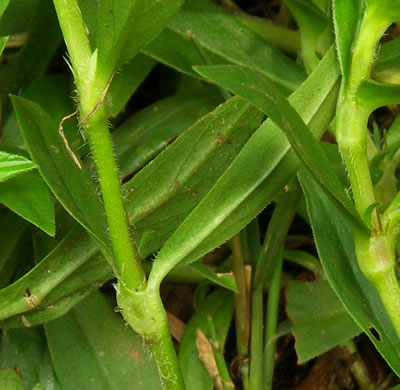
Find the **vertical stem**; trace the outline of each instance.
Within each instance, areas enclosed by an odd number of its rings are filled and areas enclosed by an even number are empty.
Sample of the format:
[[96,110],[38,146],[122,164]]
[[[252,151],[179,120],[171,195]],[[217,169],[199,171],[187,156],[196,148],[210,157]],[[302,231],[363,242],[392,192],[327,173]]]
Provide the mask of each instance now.
[[89,41],[82,18],[81,12],[77,0],[54,0],[54,6],[55,6],[59,22],[67,48],[72,65],[74,70],[76,81],[80,81],[84,75],[86,67],[92,54]]
[[[232,238],[233,266],[233,271],[238,289],[238,294],[235,294],[235,317],[236,333],[237,347],[239,355],[246,356],[248,355],[249,340],[250,334],[250,304],[247,279],[245,271],[245,258],[242,233],[239,233]],[[242,373],[243,385],[246,390],[248,387],[248,373],[244,369]]]
[[264,389],[268,390],[272,388],[272,384],[275,362],[276,341],[271,341],[276,332],[278,316],[280,291],[280,284],[282,271],[283,257],[282,259],[283,250],[280,250],[279,259],[274,269],[268,293],[268,299],[266,319],[265,350],[264,348]]
[[250,381],[250,390],[260,390],[264,388],[265,384],[263,381],[265,377],[263,362],[263,287],[270,279],[276,267],[283,249],[288,230],[293,219],[301,192],[297,190],[289,190],[279,198],[272,215],[258,260],[255,273],[254,272],[252,287],[251,338]]
[[263,323],[263,285],[259,282],[254,288],[252,293],[251,312],[251,324],[250,365],[250,390],[263,390]]
[[94,157],[114,254],[114,271],[118,279],[117,300],[124,317],[131,327],[142,336],[151,349],[159,371],[161,381],[164,389],[173,390],[185,389],[177,358],[169,331],[166,313],[159,294],[159,284],[148,286],[145,274],[141,266],[139,257],[131,235],[127,216],[124,206],[118,169],[114,154],[111,136],[109,132],[107,115],[104,102],[111,78],[110,74],[97,71],[97,50],[92,54],[77,0],[54,0],[55,6],[71,60],[79,97],[79,111],[82,125],[88,137],[90,148]]
[[150,312],[156,325],[156,332],[153,337],[148,339],[148,343],[150,347],[157,366],[162,384],[164,390],[184,390],[185,388],[184,382],[181,373],[177,357],[169,329],[167,315],[157,289],[158,292],[150,293],[147,300]]
[[[354,197],[355,205],[361,216],[370,205],[376,201],[369,168],[367,150],[367,122],[370,111],[360,101],[357,94],[362,81],[369,80],[379,41],[390,24],[389,20],[384,16],[385,12],[378,8],[367,6],[355,43],[350,70],[346,84],[343,83],[337,111],[337,140],[347,168]],[[355,241],[358,263],[363,274],[375,287],[390,318],[396,333],[400,338],[400,289],[394,271],[395,263],[394,242],[395,238],[392,232],[381,226],[381,219],[376,208],[371,219],[372,231],[369,238],[355,231]]]
[[357,347],[352,338],[343,344],[349,351],[354,357],[354,361],[351,367],[351,372],[355,379],[360,390],[372,390],[376,389],[376,384],[373,383],[369,377],[368,370],[360,356],[358,352]]
[[[368,162],[366,141],[367,137],[367,123],[369,115],[368,109],[361,104],[357,97],[357,92],[362,82],[369,79],[380,39],[390,24],[377,17],[374,12],[367,8],[360,29],[359,35],[355,44],[347,84],[343,85],[337,111],[337,140],[348,170],[356,207],[362,217],[369,205],[375,202],[375,197]],[[373,215],[372,225],[377,226],[378,221],[376,211]]]
[[[138,254],[131,238],[127,217],[122,199],[120,182],[117,165],[114,157],[114,153],[104,105],[102,105],[96,112],[84,125],[88,137],[91,150],[95,161],[105,209],[111,239],[115,256],[115,268],[117,276],[123,280],[125,284],[131,288],[140,290],[145,287],[145,274],[141,267]],[[82,114],[88,113],[88,109],[81,104],[81,110]],[[94,106],[88,104],[91,110]]]

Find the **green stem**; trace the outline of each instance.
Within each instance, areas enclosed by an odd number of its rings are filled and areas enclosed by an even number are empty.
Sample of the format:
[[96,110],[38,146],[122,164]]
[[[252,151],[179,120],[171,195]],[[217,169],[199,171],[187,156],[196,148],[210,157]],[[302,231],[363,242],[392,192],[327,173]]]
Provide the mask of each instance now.
[[250,349],[251,353],[250,358],[250,389],[255,390],[262,390],[263,378],[263,287],[261,283],[258,283],[254,288],[252,293],[251,312],[251,342]]
[[124,285],[123,282],[119,281],[117,292],[117,298],[118,304],[126,321],[143,337],[145,342],[150,348],[158,369],[163,388],[166,390],[182,390],[185,388],[179,365],[169,330],[167,316],[159,294],[159,288],[152,288],[139,292],[131,290]]
[[[368,163],[367,152],[367,123],[370,112],[368,108],[362,105],[358,99],[357,92],[362,82],[369,80],[376,53],[378,44],[389,24],[376,16],[374,12],[367,9],[361,25],[359,34],[353,52],[351,66],[347,84],[342,85],[342,89],[338,104],[336,128],[337,140],[348,171],[356,208],[362,217],[369,205],[375,202],[375,197]],[[377,214],[373,214],[372,226],[378,226]]]
[[276,341],[272,341],[276,333],[279,306],[280,288],[283,258],[282,259],[283,250],[281,250],[278,261],[276,265],[273,273],[269,290],[268,299],[266,319],[265,347],[264,352],[264,389],[272,389],[272,384],[275,362]]
[[148,297],[147,301],[155,322],[156,324],[156,332],[155,337],[149,338],[148,341],[158,368],[159,373],[164,390],[184,390],[185,388],[178,361],[169,329],[167,315],[160,297],[157,292],[157,295]]
[[253,283],[255,287],[258,284],[264,285],[269,282],[276,263],[277,256],[280,250],[284,245],[287,233],[291,223],[294,217],[301,193],[298,189],[293,189],[289,188],[288,192],[284,192],[278,200],[271,218],[263,244],[254,275]]
[[291,30],[285,27],[279,26],[258,18],[239,15],[237,17],[240,22],[273,46],[292,54],[297,54],[301,49],[300,33],[297,31]]
[[[108,127],[108,123],[104,105],[102,104],[96,112],[84,125],[96,166],[107,220],[115,257],[114,264],[117,277],[123,280],[125,284],[131,288],[139,290],[144,288],[146,279],[140,263],[138,254],[132,240],[125,210],[122,198],[120,182],[117,165],[115,160],[111,138]],[[84,106],[81,102],[81,114],[87,115],[96,103],[89,105],[87,101],[80,100],[87,104]]]
[[296,190],[289,190],[279,198],[272,215],[258,260],[253,278],[251,325],[251,344],[250,349],[251,353],[250,366],[250,389],[255,390],[259,390],[263,389],[263,296],[263,286],[269,282],[275,268],[281,252],[284,246],[288,230],[293,219],[300,196],[300,191]]
[[353,355],[354,361],[351,367],[351,372],[355,379],[360,390],[372,390],[376,389],[376,385],[373,383],[369,377],[368,371],[359,353],[358,352],[357,347],[354,341],[351,339],[343,344],[349,351]]
[[92,53],[82,17],[77,0],[54,0],[54,6],[55,6],[59,22],[73,68],[76,81],[78,82],[84,78],[85,72]]
[[159,283],[148,287],[145,274],[141,266],[139,256],[131,236],[127,215],[124,206],[118,169],[114,154],[111,136],[109,132],[107,115],[104,101],[113,75],[97,71],[97,50],[92,54],[77,0],[54,0],[59,20],[69,52],[79,97],[79,112],[82,126],[88,138],[90,147],[95,163],[100,186],[114,254],[113,262],[114,272],[118,278],[117,295],[117,301],[124,317],[131,327],[142,336],[151,349],[159,371],[162,384],[164,389],[184,389],[184,385],[176,355],[169,331],[166,313],[159,294]]
[[[349,77],[346,83],[342,85],[341,95],[339,98],[337,114],[337,140],[348,171],[356,208],[362,217],[366,209],[376,201],[369,168],[367,150],[367,122],[370,111],[358,98],[357,94],[362,82],[369,80],[379,41],[390,24],[386,17],[383,17],[379,8],[367,7],[353,51]],[[381,226],[382,219],[379,215],[377,207],[373,213],[371,222],[372,228],[370,237],[355,231],[355,241],[358,264],[365,277],[371,282],[376,289],[392,322],[394,328],[400,338],[400,289],[395,274],[395,238],[392,231],[386,231],[386,226]],[[390,222],[383,218],[384,225]]]
[[[245,232],[241,232],[234,236],[232,239],[233,271],[238,289],[238,294],[235,294],[235,317],[236,333],[237,347],[239,355],[247,357],[248,353],[250,333],[250,304],[248,286],[245,270],[245,258],[243,240],[242,234]],[[248,370],[244,369],[242,371],[242,379],[244,388],[248,389]]]

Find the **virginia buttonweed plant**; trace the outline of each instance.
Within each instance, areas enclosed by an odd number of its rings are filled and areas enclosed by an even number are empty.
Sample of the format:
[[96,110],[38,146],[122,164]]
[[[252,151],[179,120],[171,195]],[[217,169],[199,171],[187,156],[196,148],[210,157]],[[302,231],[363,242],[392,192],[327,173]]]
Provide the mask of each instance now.
[[[4,0],[0,5],[0,87],[1,109],[0,181],[0,389],[28,389],[265,389],[292,388],[299,383],[284,384],[274,370],[282,355],[278,337],[294,338],[299,365],[330,351],[347,351],[347,380],[360,389],[395,386],[400,372],[400,293],[398,273],[400,210],[397,170],[400,159],[400,120],[396,118],[400,96],[400,40],[396,22],[400,22],[400,0],[305,0],[261,1],[270,21],[248,15],[239,7],[240,2],[201,0]],[[160,288],[165,280],[196,286],[182,291],[195,291],[186,325],[168,312],[168,303],[161,300]],[[383,384],[368,374],[368,365],[357,348],[364,331],[388,365]],[[293,280],[299,269],[307,273],[309,282]],[[286,301],[286,316],[281,306],[283,293]],[[300,223],[301,235],[292,233]]]

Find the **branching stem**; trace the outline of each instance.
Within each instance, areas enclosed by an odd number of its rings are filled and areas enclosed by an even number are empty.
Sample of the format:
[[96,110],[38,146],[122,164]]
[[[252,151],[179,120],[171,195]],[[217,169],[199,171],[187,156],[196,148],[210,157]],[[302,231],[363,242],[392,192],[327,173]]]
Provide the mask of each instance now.
[[[371,108],[361,101],[358,96],[361,83],[370,79],[372,68],[377,52],[379,41],[391,23],[384,15],[379,8],[367,6],[353,50],[349,75],[345,75],[338,104],[337,115],[337,140],[346,165],[349,176],[356,208],[362,217],[370,205],[376,202],[369,166],[367,152],[367,123]],[[390,221],[386,221],[382,226],[378,208],[375,208],[371,218],[371,233],[369,237],[355,230],[355,241],[357,257],[360,268],[364,275],[375,287],[398,335],[400,338],[400,288],[394,272],[395,262],[395,236],[387,227]]]

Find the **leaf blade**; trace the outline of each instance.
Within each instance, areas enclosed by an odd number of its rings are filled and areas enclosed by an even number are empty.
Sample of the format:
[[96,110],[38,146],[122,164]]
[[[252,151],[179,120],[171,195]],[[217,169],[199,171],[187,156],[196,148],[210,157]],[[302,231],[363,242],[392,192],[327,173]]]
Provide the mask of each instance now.
[[[285,185],[298,169],[299,163],[283,133],[268,119],[253,135],[224,174],[164,245],[155,260],[152,273],[154,283],[159,283],[168,271],[180,262],[187,263],[198,258],[216,247],[239,231],[259,213]],[[317,136],[321,136],[333,117],[337,101],[339,71],[334,53],[332,49],[321,64],[300,89],[294,93],[290,99],[303,115]],[[326,85],[326,89],[315,87],[322,84]],[[187,235],[187,228],[191,233]]]
[[38,104],[23,98],[14,96],[12,98],[19,125],[22,131],[27,146],[33,159],[37,165],[41,174],[57,198],[67,211],[84,227],[89,231],[103,249],[111,253],[109,240],[106,234],[106,222],[103,207],[100,202],[93,183],[87,171],[76,166],[57,131],[58,125]]
[[36,167],[34,163],[26,158],[21,156],[0,151],[0,182],[6,181],[7,179],[24,172],[32,170]]
[[[157,35],[161,32],[172,15],[177,12],[183,1],[181,0],[151,0],[144,2],[139,2],[131,0],[100,0],[98,7],[97,37],[98,59],[98,72],[101,74],[106,74],[110,75],[119,67],[135,56],[139,51],[143,47]],[[132,40],[130,37],[136,37]]]
[[[307,206],[319,256],[329,283],[353,319],[368,336],[393,370],[400,375],[400,342],[381,301],[375,290],[362,274],[358,266],[355,252],[354,239],[352,228],[339,210],[318,186],[308,172],[302,169],[299,176],[302,187],[306,196]],[[380,335],[375,337],[374,333]]]
[[292,331],[296,340],[295,346],[298,357],[298,362],[301,364],[318,356],[360,334],[362,331],[347,312],[343,305],[334,292],[326,280],[310,282],[291,281],[287,290],[287,312],[293,324]]
[[341,184],[321,147],[297,112],[270,80],[260,73],[254,70],[237,66],[205,66],[195,68],[200,73],[214,82],[242,97],[260,109],[274,121],[285,134],[299,158],[320,184],[346,212],[349,217],[362,229],[366,229],[353,204],[345,193]]
[[2,203],[17,214],[41,229],[51,236],[55,236],[55,217],[54,204],[47,187],[38,173],[29,171],[15,176],[0,184],[0,203]]
[[133,382],[136,389],[161,389],[158,373],[153,360],[148,357],[139,336],[134,333],[131,329],[125,326],[121,317],[113,311],[111,302],[100,292],[95,292],[79,304],[70,313],[44,326],[46,335],[52,354],[52,359],[57,377],[63,388],[108,389],[122,389],[131,387]]
[[346,83],[349,76],[351,52],[353,44],[357,34],[362,15],[365,5],[365,0],[333,0],[333,15],[337,49],[339,61],[341,68],[344,81]]

